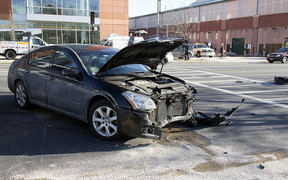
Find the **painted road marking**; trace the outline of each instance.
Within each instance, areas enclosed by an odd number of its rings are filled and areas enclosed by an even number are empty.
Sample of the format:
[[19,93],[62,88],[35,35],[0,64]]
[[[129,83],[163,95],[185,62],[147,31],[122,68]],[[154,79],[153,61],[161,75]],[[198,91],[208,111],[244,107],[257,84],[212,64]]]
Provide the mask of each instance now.
[[240,94],[252,94],[263,93],[276,92],[280,92],[287,91],[288,93],[288,89],[276,89],[272,90],[268,90],[254,91],[243,91],[237,92],[237,91],[233,93]]
[[248,95],[243,94],[239,93],[236,93],[232,91],[223,89],[210,86],[198,83],[193,83],[195,82],[186,81],[189,83],[199,86],[211,89],[222,92],[229,94],[230,94],[238,96],[245,98],[251,99],[257,101],[273,105],[284,108],[287,108],[288,110],[288,105],[283,104],[275,102],[272,99],[272,101],[268,99],[269,100],[265,99],[259,98]]
[[[200,82],[191,81],[189,80],[190,78],[189,77],[187,78],[187,73],[183,73],[183,71],[188,71],[191,73],[191,70],[190,69],[182,68],[181,71],[182,71],[180,74],[185,74],[186,76],[182,78],[188,82],[188,83],[202,87],[208,88],[214,90],[242,97],[242,98],[246,98],[261,102],[280,107],[288,109],[288,105],[282,104],[274,101],[276,101],[282,98],[267,99],[259,98],[252,96],[246,94],[249,94],[256,93],[275,92],[288,91],[288,89],[277,89],[273,90],[253,91],[243,91],[237,92],[224,89],[218,87],[210,86],[202,83],[206,83],[210,81]],[[215,75],[222,78],[224,77],[228,78],[232,78],[234,79],[233,81],[237,80],[241,80],[253,82],[254,83],[253,85],[257,83],[259,85],[268,84],[262,81],[245,78],[235,76],[209,72],[200,70],[193,71],[195,72],[202,73],[204,74]],[[218,82],[221,81],[221,82],[225,81],[231,81],[230,79],[228,80],[218,80]],[[170,69],[174,69],[176,70],[180,68],[177,68],[173,67]],[[172,74],[179,75],[179,74],[180,73],[174,73]],[[232,87],[237,87],[237,85],[236,85]]]

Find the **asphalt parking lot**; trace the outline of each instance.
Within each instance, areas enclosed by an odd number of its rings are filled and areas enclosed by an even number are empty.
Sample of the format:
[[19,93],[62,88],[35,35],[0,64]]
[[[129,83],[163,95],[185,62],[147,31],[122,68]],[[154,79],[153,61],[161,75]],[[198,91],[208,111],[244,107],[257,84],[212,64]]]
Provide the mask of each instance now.
[[242,179],[288,179],[288,144],[287,131],[288,125],[287,116],[288,100],[286,96],[288,92],[287,86],[280,86],[273,84],[273,76],[286,74],[287,65],[279,63],[269,64],[262,58],[251,59],[239,58],[207,59],[203,58],[186,62],[179,61],[168,65],[164,68],[164,72],[184,79],[195,87],[198,91],[195,109],[202,112],[207,112],[211,115],[219,112],[223,113],[240,104],[241,99],[246,98],[245,102],[231,118],[218,126],[208,127],[201,125],[194,127],[188,127],[180,124],[164,128],[161,140],[153,140],[137,138],[125,138],[121,140],[109,142],[100,140],[92,136],[87,124],[57,113],[35,106],[27,111],[17,109],[13,94],[8,90],[6,79],[10,61],[0,61],[0,119],[1,123],[0,132],[0,179],[7,179],[145,179]]

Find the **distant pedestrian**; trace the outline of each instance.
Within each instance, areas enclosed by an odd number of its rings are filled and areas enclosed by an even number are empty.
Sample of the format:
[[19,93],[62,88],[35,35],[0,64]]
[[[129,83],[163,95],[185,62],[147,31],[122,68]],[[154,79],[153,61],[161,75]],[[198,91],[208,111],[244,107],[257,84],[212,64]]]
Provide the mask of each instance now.
[[83,44],[87,44],[86,39],[85,41],[84,39]]
[[220,52],[221,56],[220,56],[222,59],[224,51],[224,47],[222,46],[221,45]]
[[185,60],[189,60],[190,59],[189,54],[189,48],[190,50],[188,43],[186,43],[183,45],[183,49],[185,54],[184,53]]
[[128,45],[129,46],[133,45],[134,43],[134,36],[131,34],[129,38]]

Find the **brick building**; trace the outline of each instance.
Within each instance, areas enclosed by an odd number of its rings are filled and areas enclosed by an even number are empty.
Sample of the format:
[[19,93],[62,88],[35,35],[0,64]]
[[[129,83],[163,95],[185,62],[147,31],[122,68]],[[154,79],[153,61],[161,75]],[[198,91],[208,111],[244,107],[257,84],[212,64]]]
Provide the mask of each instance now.
[[[29,31],[45,40],[47,42],[51,44],[74,43],[81,43],[85,40],[89,43],[98,43],[102,38],[106,37],[111,33],[116,33],[120,35],[128,35],[129,31],[128,0],[0,0],[0,39],[11,40],[11,31],[15,35],[15,40],[25,31]],[[95,12],[94,26],[95,32],[90,31],[92,28],[90,24],[90,11]]]
[[[288,45],[288,0],[202,0],[198,0],[187,7],[171,10],[160,13],[160,32],[159,36],[180,37],[178,33],[172,30],[177,23],[174,19],[178,18],[178,23],[182,21],[188,22],[190,27],[189,37],[188,38],[191,43],[201,42],[209,44],[218,51],[222,44],[227,51],[235,52],[239,55],[254,54],[266,55],[280,48]],[[129,27],[131,32],[142,29],[147,31],[148,33],[145,38],[155,37],[157,28],[157,13],[153,14],[130,18]],[[173,17],[174,21],[170,19]]]

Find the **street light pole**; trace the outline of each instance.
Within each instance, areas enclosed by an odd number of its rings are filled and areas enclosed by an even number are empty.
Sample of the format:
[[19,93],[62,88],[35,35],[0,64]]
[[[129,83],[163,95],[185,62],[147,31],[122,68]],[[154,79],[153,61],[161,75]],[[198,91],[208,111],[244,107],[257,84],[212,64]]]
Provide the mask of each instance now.
[[157,0],[157,27],[156,36],[159,37],[159,31],[160,27],[159,29],[160,23],[160,18],[161,4],[161,0]]

